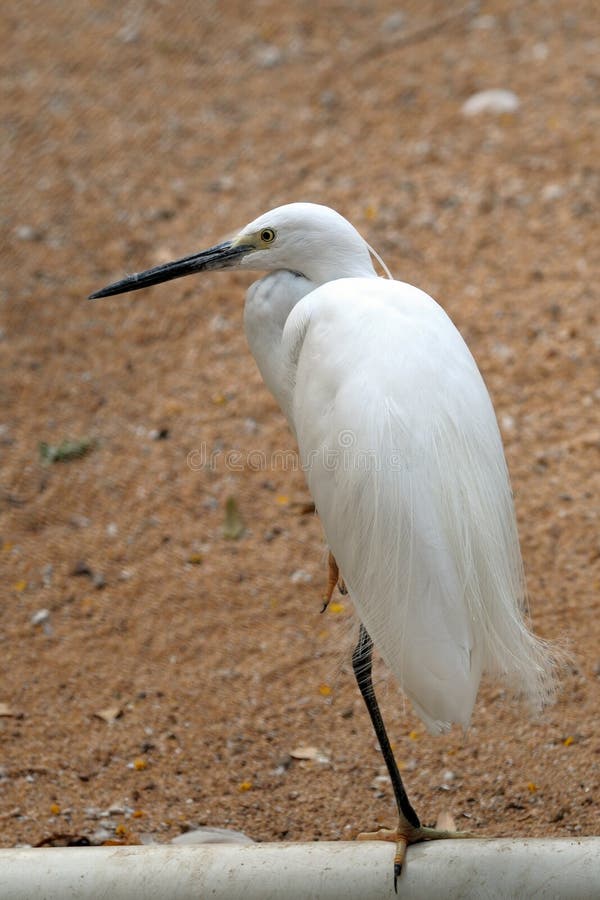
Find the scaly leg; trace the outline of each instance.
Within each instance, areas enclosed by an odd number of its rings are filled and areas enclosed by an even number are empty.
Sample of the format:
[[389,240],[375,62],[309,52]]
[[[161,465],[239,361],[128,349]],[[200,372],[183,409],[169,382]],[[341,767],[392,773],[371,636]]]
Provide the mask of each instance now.
[[397,830],[382,829],[377,832],[359,834],[357,840],[383,840],[396,842],[396,852],[394,860],[394,889],[397,889],[397,880],[401,873],[407,845],[421,841],[451,838],[465,838],[474,836],[466,832],[450,831],[422,826],[419,819],[408,798],[389,741],[374,691],[372,680],[372,655],[373,643],[365,628],[361,623],[359,639],[352,658],[353,668],[357,682],[371,719],[391,780],[399,815],[399,824]]

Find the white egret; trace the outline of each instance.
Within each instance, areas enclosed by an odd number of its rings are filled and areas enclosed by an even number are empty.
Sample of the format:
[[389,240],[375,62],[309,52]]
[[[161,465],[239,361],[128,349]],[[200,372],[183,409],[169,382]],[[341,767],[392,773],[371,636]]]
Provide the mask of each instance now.
[[551,658],[545,645],[531,634],[524,621],[524,581],[511,490],[500,436],[491,401],[474,359],[449,317],[431,297],[409,284],[377,277],[368,244],[348,221],[328,207],[307,203],[294,203],[274,209],[251,222],[233,239],[196,254],[129,276],[91,295],[92,299],[126,292],[201,271],[233,267],[270,272],[248,289],[244,314],[247,339],[266,385],[276,398],[296,438],[301,459],[331,553],[329,599],[339,573],[361,619],[360,635],[353,657],[354,670],[390,774],[399,812],[399,828],[375,836],[396,841],[395,878],[400,873],[406,843],[458,835],[423,827],[407,798],[382,720],[371,682],[372,648],[374,643],[430,733],[444,732],[454,723],[468,727],[482,673],[501,677],[539,707],[551,692]]

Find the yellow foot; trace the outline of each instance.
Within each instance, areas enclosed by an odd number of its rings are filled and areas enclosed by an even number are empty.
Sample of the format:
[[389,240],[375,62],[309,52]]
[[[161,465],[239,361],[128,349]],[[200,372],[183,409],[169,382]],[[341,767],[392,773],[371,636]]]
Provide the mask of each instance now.
[[375,832],[361,833],[355,838],[360,841],[388,841],[396,844],[396,852],[394,858],[394,889],[397,890],[397,881],[401,874],[406,852],[406,847],[410,844],[432,840],[475,838],[475,835],[469,832],[463,832],[452,829],[448,830],[444,828],[422,826],[416,827],[410,824],[407,820],[402,818],[396,830],[382,828]]
[[327,590],[323,598],[323,604],[321,612],[324,613],[330,603],[336,584],[341,594],[346,594],[347,592],[343,578],[340,577],[338,566],[333,554],[329,551],[328,562],[328,579]]

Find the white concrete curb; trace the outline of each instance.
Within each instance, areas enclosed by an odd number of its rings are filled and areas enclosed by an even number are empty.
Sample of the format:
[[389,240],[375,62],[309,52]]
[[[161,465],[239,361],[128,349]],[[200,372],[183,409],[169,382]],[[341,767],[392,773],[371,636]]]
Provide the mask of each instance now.
[[[150,900],[187,900],[205,898],[216,900],[290,900],[395,898],[393,884],[393,845],[379,842],[326,843],[175,846],[167,845],[80,848],[0,849],[0,900]],[[597,900],[600,896],[600,837],[590,837],[577,840],[547,839],[451,840],[410,846],[396,896],[402,900],[469,900],[523,898],[562,900]]]

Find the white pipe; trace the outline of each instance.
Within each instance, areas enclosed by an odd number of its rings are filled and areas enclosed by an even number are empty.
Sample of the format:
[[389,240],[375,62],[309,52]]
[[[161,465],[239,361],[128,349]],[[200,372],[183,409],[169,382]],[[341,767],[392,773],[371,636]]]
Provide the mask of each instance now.
[[[314,900],[318,898],[395,899],[393,884],[393,845],[379,842],[283,844],[173,846],[166,845],[78,848],[0,849],[0,900],[148,900],[187,900],[203,898],[219,900]],[[600,896],[600,836],[577,840],[549,839],[449,840],[410,846],[396,896],[402,900],[450,900],[528,898],[560,900],[597,900]]]

